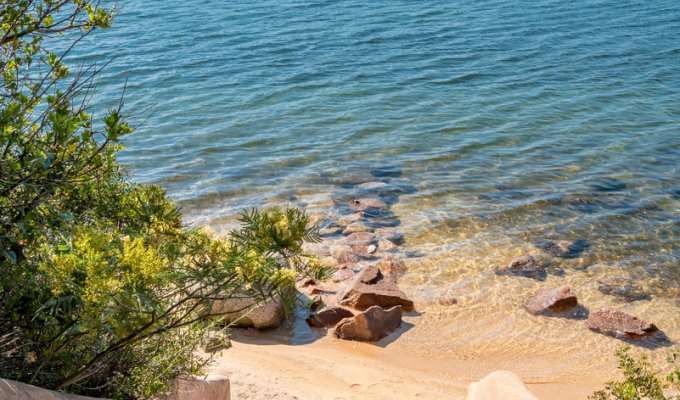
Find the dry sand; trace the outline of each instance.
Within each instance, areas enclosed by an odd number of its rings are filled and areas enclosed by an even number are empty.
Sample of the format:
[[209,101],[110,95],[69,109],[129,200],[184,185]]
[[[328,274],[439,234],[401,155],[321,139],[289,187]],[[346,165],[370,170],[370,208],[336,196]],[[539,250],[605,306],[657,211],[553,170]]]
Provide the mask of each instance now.
[[[537,359],[520,368],[508,368],[507,360],[461,360],[457,357],[425,357],[400,345],[398,337],[410,334],[403,329],[393,337],[375,344],[342,341],[326,336],[307,344],[294,345],[282,343],[277,333],[264,333],[256,337],[247,337],[241,329],[234,332],[233,347],[223,351],[212,368],[212,374],[228,377],[232,383],[232,400],[255,399],[313,400],[322,399],[465,399],[468,384],[501,367],[512,370],[520,376],[534,394],[541,399],[584,399],[601,385],[600,373],[589,380],[583,373],[575,372],[574,379],[554,379],[550,375],[555,369],[545,368],[552,360],[547,359]],[[531,371],[544,371],[536,374]]]

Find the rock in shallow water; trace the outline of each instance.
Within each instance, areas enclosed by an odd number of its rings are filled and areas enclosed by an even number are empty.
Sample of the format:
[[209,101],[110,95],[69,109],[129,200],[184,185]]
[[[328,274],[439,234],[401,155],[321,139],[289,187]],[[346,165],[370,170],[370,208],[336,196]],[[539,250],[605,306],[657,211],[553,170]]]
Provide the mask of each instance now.
[[553,289],[545,289],[541,291],[536,295],[526,300],[524,304],[525,309],[530,313],[534,315],[548,315],[565,311],[577,306],[578,302],[576,296],[571,293],[571,289],[567,284]]
[[606,308],[597,311],[590,314],[586,322],[587,327],[592,330],[609,336],[620,337],[625,337],[635,339],[645,336],[649,336],[654,334],[659,330],[654,324],[611,308]]
[[621,298],[627,301],[647,300],[652,299],[650,295],[646,293],[639,287],[623,278],[607,277],[603,277],[598,280],[598,290],[603,293],[609,295]]
[[531,255],[523,255],[512,260],[508,266],[501,268],[496,268],[496,275],[509,275],[520,276],[534,279],[543,280],[545,279],[547,274],[544,267],[539,265]]
[[348,340],[371,341],[377,341],[386,336],[391,332],[401,326],[402,318],[402,308],[398,305],[386,310],[378,306],[373,306],[351,318],[344,319],[338,323],[334,331],[334,335],[338,338]]
[[352,210],[361,211],[384,211],[389,208],[386,203],[379,199],[369,198],[362,198],[360,199],[354,199],[349,202],[349,206]]
[[414,305],[398,287],[394,279],[389,276],[384,276],[380,270],[374,266],[368,266],[357,275],[347,288],[340,296],[340,304],[352,307],[359,310],[364,310],[370,307],[377,305],[384,308],[390,308],[397,305],[402,306],[405,311],[410,311],[414,309]]
[[348,245],[353,246],[368,246],[372,244],[377,244],[376,236],[372,233],[368,232],[356,232],[349,235],[345,240]]
[[343,319],[353,317],[354,315],[351,311],[342,307],[333,306],[331,307],[327,307],[320,311],[315,314],[310,315],[306,320],[309,325],[314,327],[318,327],[320,328],[334,326]]

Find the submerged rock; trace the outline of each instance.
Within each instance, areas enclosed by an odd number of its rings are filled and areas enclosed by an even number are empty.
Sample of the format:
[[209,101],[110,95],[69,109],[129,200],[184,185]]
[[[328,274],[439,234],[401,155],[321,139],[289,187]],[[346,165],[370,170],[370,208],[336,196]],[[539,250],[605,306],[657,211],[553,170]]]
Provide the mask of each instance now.
[[414,305],[398,287],[395,281],[392,277],[383,275],[379,268],[370,265],[360,272],[348,286],[346,290],[340,295],[340,304],[352,307],[359,310],[364,310],[370,307],[377,305],[384,308],[390,308],[397,305],[402,306],[405,311],[410,311],[414,309]]
[[361,198],[359,199],[354,199],[349,201],[349,207],[354,210],[359,211],[384,211],[389,208],[387,204],[380,199],[370,198]]
[[575,258],[581,255],[584,251],[588,249],[590,245],[587,241],[583,240],[570,241],[568,240],[561,240],[556,242],[547,240],[543,240],[535,243],[536,247],[556,257],[567,258]]
[[402,309],[399,305],[386,310],[378,306],[373,306],[351,318],[345,318],[338,323],[334,331],[334,335],[338,338],[348,340],[371,341],[377,341],[386,336],[393,331],[401,326],[402,318]]
[[567,284],[553,289],[546,289],[542,290],[536,295],[528,299],[524,302],[524,306],[527,311],[534,315],[549,315],[553,313],[557,313],[569,310],[578,305],[577,297],[571,293],[571,289]]
[[599,292],[621,298],[627,301],[647,300],[651,299],[651,296],[643,291],[639,286],[637,286],[623,278],[608,277],[604,277],[597,280]]
[[353,246],[366,246],[377,243],[376,237],[373,233],[369,232],[355,232],[346,237],[345,241],[348,245]]
[[590,314],[586,322],[587,327],[592,330],[609,336],[620,337],[625,337],[634,339],[655,334],[659,330],[654,324],[640,319],[620,311],[610,308],[605,308]]
[[535,279],[544,280],[547,274],[545,268],[539,265],[531,255],[523,255],[512,260],[507,267],[499,268],[501,267],[496,268],[496,275],[511,275],[525,277]]
[[306,320],[309,325],[313,327],[318,327],[320,328],[334,326],[343,319],[352,317],[355,315],[349,310],[342,307],[333,306],[331,307],[327,307],[309,316]]

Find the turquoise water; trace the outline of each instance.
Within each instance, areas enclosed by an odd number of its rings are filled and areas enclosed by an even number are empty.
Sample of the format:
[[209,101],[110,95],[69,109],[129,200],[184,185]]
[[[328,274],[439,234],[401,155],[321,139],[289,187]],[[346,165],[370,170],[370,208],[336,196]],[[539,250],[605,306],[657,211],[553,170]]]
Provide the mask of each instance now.
[[114,28],[87,38],[73,61],[107,60],[115,57],[103,74],[92,106],[110,106],[128,79],[125,97],[134,121],[143,123],[120,156],[138,181],[161,184],[179,202],[191,223],[228,229],[236,213],[245,208],[284,203],[308,208],[312,214],[338,216],[337,199],[354,185],[374,179],[407,188],[391,205],[399,228],[406,236],[408,254],[425,255],[413,270],[422,274],[411,281],[460,281],[525,250],[534,251],[542,239],[585,240],[588,250],[562,266],[575,276],[593,266],[627,271],[631,276],[650,280],[660,296],[677,297],[664,291],[680,283],[680,1],[643,2],[615,1],[454,2],[444,1],[264,1],[252,2],[155,0],[123,2]]

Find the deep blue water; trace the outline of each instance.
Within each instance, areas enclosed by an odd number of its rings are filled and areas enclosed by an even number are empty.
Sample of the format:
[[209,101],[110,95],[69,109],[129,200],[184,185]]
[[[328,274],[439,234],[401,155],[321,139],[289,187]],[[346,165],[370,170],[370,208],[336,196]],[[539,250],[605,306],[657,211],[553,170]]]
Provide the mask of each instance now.
[[[151,0],[123,2],[114,28],[89,37],[75,54],[74,61],[108,60],[115,57],[102,75],[92,107],[112,106],[127,78],[126,102],[135,122],[144,122],[120,156],[138,181],[157,183],[167,188],[194,223],[220,226],[245,207],[287,203],[321,211],[342,188],[375,179],[413,186],[394,206],[413,245],[456,242],[451,232],[465,230],[464,239],[519,245],[551,237],[587,240],[591,245],[585,263],[616,264],[677,286],[680,278],[680,1],[495,1],[473,2],[431,1],[259,1],[255,2]],[[375,171],[390,168],[390,175]]]

